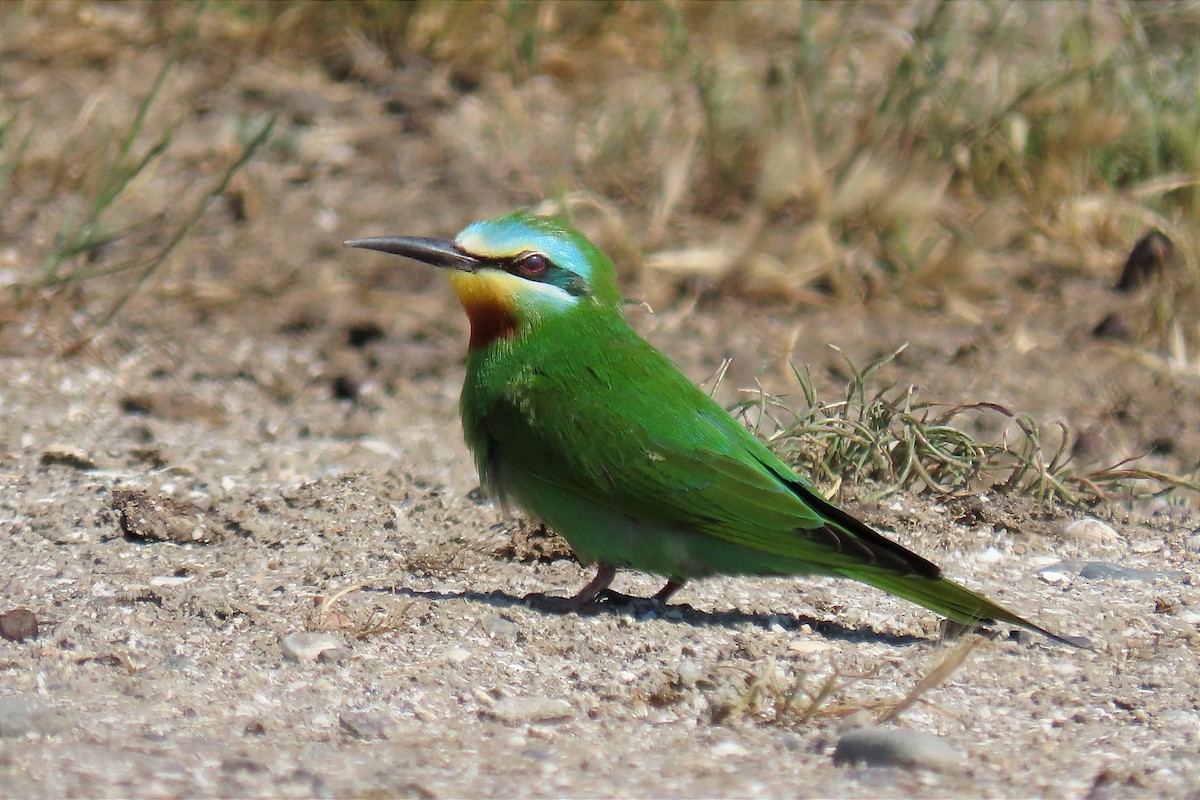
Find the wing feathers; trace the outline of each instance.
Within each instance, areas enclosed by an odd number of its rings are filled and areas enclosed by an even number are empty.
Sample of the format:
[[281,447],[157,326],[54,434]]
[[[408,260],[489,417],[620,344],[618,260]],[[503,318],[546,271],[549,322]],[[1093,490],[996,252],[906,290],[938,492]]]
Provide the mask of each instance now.
[[934,564],[884,536],[854,517],[829,503],[797,480],[781,475],[767,464],[763,464],[778,480],[790,488],[803,502],[833,524],[824,526],[823,531],[837,540],[835,547],[840,550],[847,545],[856,546],[866,550],[865,557],[869,562],[895,571],[900,574],[915,573],[927,579],[939,579],[942,575],[941,570]]

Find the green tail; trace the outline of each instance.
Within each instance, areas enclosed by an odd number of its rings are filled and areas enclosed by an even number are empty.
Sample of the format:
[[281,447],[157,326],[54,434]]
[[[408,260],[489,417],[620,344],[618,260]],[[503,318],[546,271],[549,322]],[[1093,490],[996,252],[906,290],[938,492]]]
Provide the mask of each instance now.
[[978,594],[946,578],[931,578],[912,573],[901,575],[883,570],[864,568],[837,570],[844,576],[870,585],[913,602],[944,616],[957,623],[972,626],[998,621],[1013,624],[1031,630],[1058,642],[1080,648],[1093,649],[1088,638],[1058,635],[1031,622]]

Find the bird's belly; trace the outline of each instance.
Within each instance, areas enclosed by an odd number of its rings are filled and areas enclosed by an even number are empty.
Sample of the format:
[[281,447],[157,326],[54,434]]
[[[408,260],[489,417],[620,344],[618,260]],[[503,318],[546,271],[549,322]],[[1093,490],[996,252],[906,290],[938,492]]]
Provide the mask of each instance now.
[[812,565],[742,545],[687,526],[675,526],[644,520],[619,512],[526,473],[516,473],[506,467],[498,471],[504,480],[492,488],[564,537],[571,546],[577,558],[584,564],[598,562],[674,578],[697,578],[715,574],[737,575],[793,575],[822,571]]

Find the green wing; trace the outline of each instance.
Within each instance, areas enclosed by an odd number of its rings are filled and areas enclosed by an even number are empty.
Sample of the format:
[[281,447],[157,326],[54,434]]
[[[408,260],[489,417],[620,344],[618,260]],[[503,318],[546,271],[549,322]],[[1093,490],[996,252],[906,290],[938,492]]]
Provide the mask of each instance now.
[[939,577],[937,567],[879,534],[826,502],[747,430],[681,374],[669,360],[621,323],[575,339],[573,348],[557,348],[542,342],[537,353],[513,353],[516,368],[498,383],[503,387],[478,412],[477,426],[486,434],[486,447],[498,449],[506,463],[592,503],[647,522],[687,527],[750,548],[835,572],[873,565],[892,573]]

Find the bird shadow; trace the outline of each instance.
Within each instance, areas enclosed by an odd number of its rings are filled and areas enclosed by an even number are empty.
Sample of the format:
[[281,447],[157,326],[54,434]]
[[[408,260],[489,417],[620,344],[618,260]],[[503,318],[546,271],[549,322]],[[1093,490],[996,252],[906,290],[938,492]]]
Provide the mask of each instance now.
[[550,615],[576,614],[580,616],[612,615],[629,617],[639,620],[653,618],[676,624],[704,627],[736,628],[746,626],[768,629],[778,626],[789,631],[797,631],[806,626],[826,639],[860,643],[881,643],[896,646],[906,646],[931,643],[930,639],[919,636],[881,632],[865,626],[853,628],[834,622],[796,614],[747,612],[737,609],[706,611],[687,604],[664,604],[653,599],[631,597],[613,592],[604,592],[597,600],[578,610],[560,611],[539,607],[538,599],[562,599],[540,594],[519,597],[501,591],[487,592],[466,591],[446,592],[395,587],[390,589],[379,588],[373,589],[401,596],[439,601],[461,599],[501,608],[525,607]]

